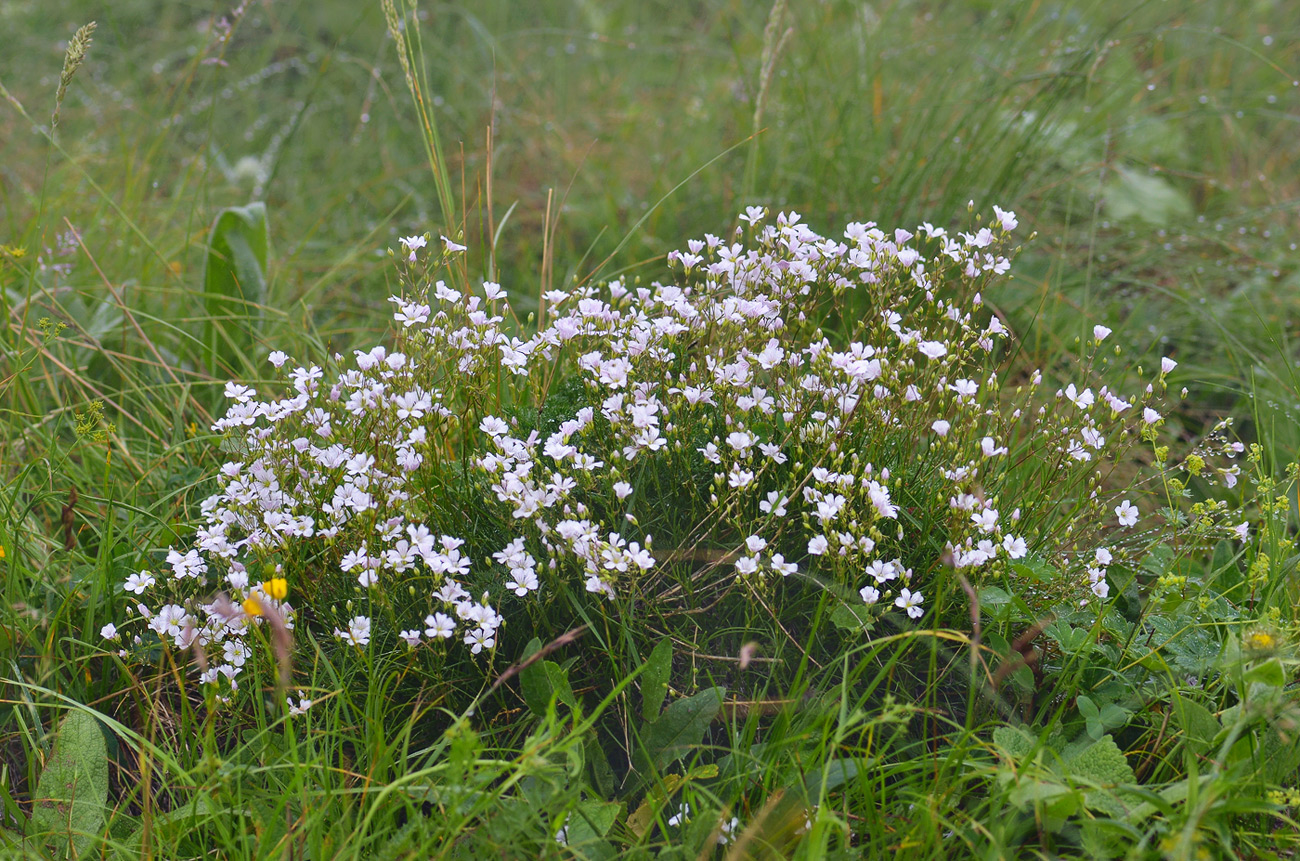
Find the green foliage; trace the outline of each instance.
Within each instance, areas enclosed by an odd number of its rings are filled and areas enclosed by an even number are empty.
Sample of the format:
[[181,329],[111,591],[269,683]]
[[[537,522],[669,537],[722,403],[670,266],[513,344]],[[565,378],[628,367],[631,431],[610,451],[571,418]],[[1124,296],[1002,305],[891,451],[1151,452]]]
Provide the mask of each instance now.
[[660,771],[672,763],[691,754],[699,745],[705,732],[722,706],[727,690],[722,687],[714,687],[673,702],[664,712],[646,726],[642,733],[643,764]]
[[[1289,3],[966,3],[932,14],[921,4],[537,3],[503,0],[413,8],[341,3],[243,4],[208,21],[186,5],[119,1],[90,40],[78,3],[0,3],[0,152],[0,854],[33,857],[701,857],[1286,857],[1297,850],[1297,607],[1294,490],[1285,477],[1300,439],[1294,327],[1300,289],[1291,241],[1298,153],[1291,74],[1300,56]],[[100,636],[138,598],[121,585],[190,535],[224,452],[208,437],[216,386],[232,373],[261,388],[262,356],[276,348],[302,359],[373,343],[394,274],[375,251],[409,231],[462,238],[472,247],[454,289],[500,280],[528,329],[542,291],[605,272],[648,287],[629,266],[660,255],[751,203],[802,211],[819,227],[860,216],[904,224],[955,219],[968,199],[1016,208],[1040,236],[1016,260],[1017,279],[984,297],[1020,338],[1004,394],[1042,367],[1052,391],[1094,322],[1116,328],[1092,369],[1098,378],[1174,354],[1170,391],[1191,390],[1165,418],[1172,451],[1135,450],[1136,460],[1170,465],[1152,484],[1135,485],[1133,460],[1104,464],[1101,488],[1153,492],[1190,533],[1117,542],[1104,610],[1053,603],[1044,587],[1078,573],[1080,536],[1056,531],[1005,572],[973,583],[979,623],[955,577],[928,596],[942,621],[904,628],[819,571],[774,585],[750,608],[703,588],[717,555],[744,538],[726,521],[697,544],[692,513],[714,470],[694,452],[639,478],[629,509],[661,547],[696,556],[601,618],[562,591],[503,629],[495,663],[442,668],[383,630],[362,659],[312,633],[346,623],[357,586],[327,555],[300,560],[320,580],[293,584],[293,601],[318,590],[294,635],[289,691],[276,689],[275,668],[254,658],[234,712],[190,684],[192,652]],[[478,561],[510,539],[452,451],[442,485],[424,488],[431,529],[466,535]],[[482,400],[545,436],[599,397],[567,372],[542,383],[539,403],[514,403],[497,380],[480,379]],[[1227,414],[1256,453],[1229,487],[1212,456],[1191,476],[1180,448]],[[904,498],[917,559],[942,546],[947,496]],[[1248,541],[1203,534],[1188,506],[1221,500],[1250,525]],[[503,665],[584,622],[588,633],[483,696]],[[1003,494],[1013,505],[1060,486],[1030,458]],[[912,486],[918,459],[876,437],[863,450]],[[862,308],[821,319],[833,342]],[[277,242],[274,298],[265,206],[274,209]],[[410,77],[414,110],[391,87]],[[471,199],[454,207],[458,170]],[[77,543],[65,550],[64,508]],[[102,721],[68,703],[94,703]]]
[[107,812],[108,764],[105,742],[99,723],[90,713],[79,709],[69,712],[59,726],[51,753],[45,763],[34,795],[31,822],[34,833],[41,836],[48,847],[61,856],[78,857],[86,855],[103,829]]
[[263,307],[267,301],[267,272],[269,248],[269,229],[266,205],[260,201],[240,207],[230,207],[219,213],[213,223],[207,245],[203,284],[205,365],[211,373],[219,376],[244,367],[258,330]]

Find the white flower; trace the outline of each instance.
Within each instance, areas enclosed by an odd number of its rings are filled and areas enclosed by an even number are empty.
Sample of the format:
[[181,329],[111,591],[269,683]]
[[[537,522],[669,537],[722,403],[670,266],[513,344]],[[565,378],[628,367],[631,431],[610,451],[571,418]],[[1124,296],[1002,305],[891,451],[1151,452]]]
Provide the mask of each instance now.
[[288,700],[290,716],[297,716],[305,713],[313,706],[313,701],[305,698],[300,698],[297,705],[292,704],[292,700]]
[[492,437],[500,437],[509,432],[509,426],[504,420],[498,417],[489,415],[484,417],[480,422],[479,427],[480,430]]
[[880,593],[878,589],[870,585],[860,588],[860,594],[865,604],[870,605],[877,603],[880,597]]
[[1244,541],[1248,540],[1249,536],[1249,526],[1248,522],[1243,522],[1232,529],[1239,540]]
[[1128,527],[1134,526],[1138,520],[1138,509],[1128,500],[1123,500],[1121,504],[1114,509],[1116,515],[1121,526]]
[[947,347],[942,342],[936,341],[920,341],[917,345],[918,351],[929,358],[934,359],[941,357],[947,353]]
[[371,619],[364,616],[355,616],[350,620],[346,631],[342,631],[336,628],[333,633],[337,637],[354,646],[362,647],[369,643],[371,635]]
[[771,561],[772,568],[783,576],[788,576],[798,571],[798,567],[796,563],[792,562],[786,562],[782,554],[772,554]]
[[417,258],[416,251],[427,246],[427,239],[423,236],[418,236],[403,237],[398,240],[405,247],[408,252],[408,262],[414,262]]
[[1161,374],[1167,374],[1173,371],[1179,363],[1168,357],[1163,357],[1161,360]]
[[102,638],[109,640],[116,640],[119,635],[114,623],[108,623],[102,627],[100,633]]
[[981,442],[982,455],[986,458],[1007,454],[1008,450],[1005,446],[1000,447],[996,445],[995,439],[991,437],[984,437]]
[[774,491],[768,493],[766,499],[759,502],[759,507],[762,512],[772,514],[778,517],[784,517],[787,512],[786,507],[787,498],[778,492]]
[[465,644],[470,646],[472,654],[478,655],[484,648],[490,649],[495,646],[495,629],[488,629],[481,626],[466,634],[464,640]]
[[973,397],[978,391],[978,383],[968,379],[959,379],[953,384],[949,385],[949,389],[955,392],[961,398],[966,398]]
[[676,814],[668,819],[668,825],[671,827],[676,827],[689,821],[690,813],[690,809],[689,804],[683,803]]
[[895,599],[895,606],[906,610],[907,614],[910,618],[917,619],[921,617],[924,611],[921,606],[924,597],[920,591],[912,592],[905,587]]
[[275,350],[268,355],[268,362],[278,369],[283,366],[284,363],[287,362],[289,357],[283,351]]
[[1104,341],[1112,332],[1112,329],[1103,325],[1095,325],[1093,331],[1094,338],[1098,342]]
[[807,550],[810,555],[815,555],[819,556],[824,554],[828,550],[829,543],[825,536],[819,534],[809,541]]
[[456,624],[452,618],[444,613],[439,612],[425,617],[425,635],[431,638],[447,639],[453,636]]
[[1153,425],[1161,421],[1161,416],[1157,411],[1147,406],[1143,411],[1143,421],[1149,425]]
[[534,570],[530,568],[512,569],[512,578],[505,583],[506,587],[514,591],[517,596],[525,596],[528,592],[538,590],[539,582]]
[[733,466],[728,475],[728,483],[731,488],[741,489],[747,487],[753,482],[755,475],[752,471],[741,469],[738,464]]
[[950,422],[943,420],[937,420],[931,424],[932,430],[941,437],[946,437],[950,430]]
[[750,553],[757,554],[767,546],[767,541],[758,535],[751,535],[746,540],[746,546]]
[[621,481],[614,484],[613,487],[618,499],[623,500],[633,492],[633,487],[626,482]]
[[455,242],[442,234],[441,239],[447,252],[454,253],[464,252],[468,247],[466,246]]
[[1065,396],[1077,407],[1082,410],[1087,410],[1095,401],[1093,393],[1090,388],[1086,388],[1081,391],[1077,390],[1075,384],[1071,383],[1067,385],[1064,391]]
[[720,827],[720,834],[717,840],[718,844],[723,845],[729,844],[734,838],[740,826],[740,818],[732,816],[728,821],[721,822]]
[[978,512],[971,513],[970,519],[981,532],[987,534],[993,531],[996,526],[998,520],[999,514],[996,510],[989,509]]
[[1012,211],[1005,211],[994,204],[993,208],[996,219],[1003,230],[1009,232],[1014,230],[1018,225],[1018,220],[1016,214]]
[[412,630],[401,630],[398,636],[402,639],[412,648],[417,647],[421,642],[421,631],[412,629]]
[[1095,559],[1099,565],[1104,566],[1111,564],[1113,560],[1113,555],[1109,548],[1104,547],[1096,548],[1095,555]]
[[1027,545],[1023,538],[1018,536],[1006,535],[1003,541],[1003,547],[1010,559],[1019,559],[1024,557],[1027,553]]
[[124,588],[128,591],[138,595],[142,594],[147,588],[155,584],[156,580],[150,572],[146,571],[142,571],[138,573],[129,575],[124,584]]

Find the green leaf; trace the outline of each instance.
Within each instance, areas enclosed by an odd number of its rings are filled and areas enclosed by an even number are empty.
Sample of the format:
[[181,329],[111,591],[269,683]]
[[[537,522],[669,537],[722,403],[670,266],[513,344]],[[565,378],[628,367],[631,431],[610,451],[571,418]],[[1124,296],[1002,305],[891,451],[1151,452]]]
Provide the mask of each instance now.
[[841,603],[831,611],[830,620],[837,628],[857,634],[861,634],[870,630],[874,624],[874,613],[869,605]]
[[860,761],[852,758],[834,758],[827,762],[825,767],[810,776],[807,782],[807,796],[810,802],[815,804],[821,800],[822,794],[832,792],[844,784],[856,778],[860,770]]
[[98,721],[86,712],[78,710],[69,713],[60,726],[53,750],[41,774],[33,802],[32,823],[36,833],[46,835],[47,845],[59,852],[80,856],[86,855],[103,826],[108,788],[108,764],[105,742]]
[[605,837],[613,826],[623,809],[623,804],[619,802],[584,801],[577,804],[567,821],[566,826],[567,844],[571,847],[579,847],[583,844]]
[[[557,700],[576,711],[578,707],[576,698],[567,677],[567,671],[554,662],[542,660],[532,663],[520,672],[520,682],[521,692],[530,710],[539,717],[545,717],[552,701]],[[526,660],[541,650],[541,641],[535,638],[526,645],[521,661]]]
[[215,374],[237,367],[253,343],[253,331],[260,323],[261,308],[266,302],[266,273],[269,249],[269,233],[265,203],[257,202],[243,207],[229,207],[217,215],[210,233],[206,256],[203,290],[206,315],[204,338],[205,357],[210,371]]
[[646,668],[641,676],[642,692],[642,717],[647,722],[654,721],[659,715],[667,694],[672,662],[672,647],[670,639],[664,639],[656,645],[646,662]]
[[1048,583],[1054,581],[1058,576],[1058,572],[1050,563],[1038,556],[1030,555],[1018,561],[1011,564],[1011,569],[1017,576],[1041,583]]
[[998,747],[1010,758],[1016,760],[1023,759],[1031,754],[1038,746],[1038,739],[1026,732],[1016,727],[1008,726],[1000,726],[993,730],[992,736],[994,744]]
[[615,777],[607,755],[593,734],[587,738],[584,747],[584,755],[590,771],[592,786],[602,797],[609,798],[615,793]]
[[1011,603],[1012,598],[1011,594],[1006,590],[1000,587],[994,586],[987,586],[979,590],[978,595],[978,599],[981,607],[990,606],[999,606]]
[[1198,755],[1205,755],[1210,751],[1221,728],[1219,722],[1208,709],[1199,703],[1179,696],[1174,702],[1174,712],[1177,724],[1184,732],[1184,743],[1190,751]]
[[1104,200],[1108,213],[1116,220],[1137,219],[1155,227],[1166,227],[1173,223],[1189,219],[1194,211],[1192,203],[1186,194],[1161,177],[1148,175],[1117,165],[1104,191]]
[[1070,776],[1080,777],[1102,786],[1115,786],[1135,783],[1134,774],[1125,757],[1109,734],[1099,740],[1086,745],[1071,744],[1062,754],[1063,763]]
[[551,661],[544,661],[543,666],[551,686],[558,701],[566,705],[575,712],[579,710],[579,705],[568,678],[568,670]]
[[1276,688],[1282,688],[1286,682],[1286,673],[1281,664],[1276,658],[1272,658],[1252,668],[1245,673],[1244,680],[1248,683],[1261,683]]
[[653,786],[646,794],[641,804],[627,819],[627,827],[639,837],[643,837],[648,831],[657,813],[676,790],[684,781],[682,774],[663,774],[661,781]]
[[1071,655],[1087,650],[1091,650],[1091,640],[1090,633],[1087,629],[1074,627],[1063,622],[1057,621],[1045,628],[1044,633],[1056,642],[1064,654]]
[[661,771],[672,762],[687,755],[702,742],[704,734],[721,707],[725,694],[725,687],[713,687],[672,703],[657,720],[647,726],[644,736],[645,755],[655,770]]

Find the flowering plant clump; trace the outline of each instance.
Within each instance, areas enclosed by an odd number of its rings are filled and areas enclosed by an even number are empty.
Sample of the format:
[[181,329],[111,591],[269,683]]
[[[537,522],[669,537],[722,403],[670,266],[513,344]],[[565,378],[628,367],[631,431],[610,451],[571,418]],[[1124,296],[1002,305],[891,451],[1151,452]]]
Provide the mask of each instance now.
[[[288,383],[278,395],[230,382],[230,408],[214,426],[231,451],[190,550],[169,549],[166,573],[143,571],[124,585],[136,597],[133,616],[179,648],[198,644],[210,658],[201,678],[234,686],[251,651],[251,632],[273,614],[290,628],[303,614],[342,647],[418,649],[437,664],[490,656],[505,630],[547,636],[548,613],[583,602],[591,613],[648,605],[658,612],[724,600],[780,611],[799,588],[857,604],[858,612],[939,623],[965,609],[959,580],[1005,579],[1032,605],[1102,603],[1109,595],[1108,566],[1139,547],[1141,507],[1106,486],[1106,472],[1140,443],[1157,444],[1169,360],[1134,393],[1096,379],[1095,359],[1110,330],[1097,326],[1074,378],[1052,394],[1036,370],[1012,385],[1006,380],[1008,329],[982,297],[1011,267],[1008,244],[1018,218],[996,207],[990,224],[955,234],[927,223],[912,231],[853,222],[838,239],[820,236],[793,215],[749,207],[733,241],[709,235],[668,256],[674,277],[646,284],[621,280],[541,293],[532,326],[521,325],[500,284],[453,283],[465,248],[444,236],[436,254],[422,235],[402,239],[393,343],[318,364],[273,352],[269,361]],[[1231,534],[1212,511],[1207,536]]]

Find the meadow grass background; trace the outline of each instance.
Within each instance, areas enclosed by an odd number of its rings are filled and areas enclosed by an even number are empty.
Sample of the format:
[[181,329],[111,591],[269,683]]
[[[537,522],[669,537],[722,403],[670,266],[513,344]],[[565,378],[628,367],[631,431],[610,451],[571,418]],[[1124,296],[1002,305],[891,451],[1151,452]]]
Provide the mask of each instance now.
[[[421,4],[420,19],[432,109],[445,147],[458,213],[447,225],[379,3],[251,2],[225,45],[213,42],[213,21],[231,10],[199,3],[2,1],[0,65],[0,245],[27,251],[23,264],[0,257],[0,546],[0,643],[6,806],[31,789],[60,699],[112,706],[171,775],[221,772],[179,741],[200,726],[177,702],[164,720],[95,650],[96,633],[121,607],[118,585],[144,548],[165,547],[183,537],[221,455],[205,431],[226,377],[256,379],[271,348],[299,355],[371,344],[385,327],[393,284],[387,251],[401,234],[463,231],[474,268],[496,276],[524,309],[543,289],[577,280],[648,271],[687,238],[730,229],[745,204],[797,211],[821,231],[848,220],[950,224],[995,203],[1018,212],[1028,240],[1006,291],[988,297],[1021,338],[1020,366],[1053,369],[1098,322],[1111,326],[1134,362],[1174,355],[1189,393],[1174,421],[1188,440],[1229,414],[1245,438],[1265,443],[1273,470],[1291,463],[1299,440],[1296,352],[1300,178],[1300,19],[1288,2],[817,2],[792,5],[766,87],[762,68],[768,5],[745,2],[505,2]],[[272,255],[258,344],[246,361],[214,373],[201,362],[203,263],[211,221],[222,208],[256,200],[267,203]],[[271,777],[244,804],[273,811],[252,830],[271,843],[285,835],[286,798],[318,798],[295,846],[310,857],[376,853],[369,795],[346,768],[312,780],[270,756],[261,717],[240,750]],[[359,756],[349,745],[364,737],[370,774],[401,773],[405,754],[392,714],[362,698],[332,704],[319,763]],[[65,41],[87,20],[99,21],[88,58],[69,86],[53,145],[48,132]],[[481,757],[468,745],[447,760],[485,786],[509,785],[517,759]],[[483,814],[472,803],[423,840],[453,852],[451,836]],[[76,433],[94,399],[104,403],[109,445]],[[234,854],[256,852],[239,817],[215,826]],[[72,487],[74,550],[66,551],[62,518]],[[933,841],[910,847],[919,855],[942,851],[940,816]],[[505,852],[515,838],[488,830],[485,842]],[[559,751],[582,742],[551,724]],[[59,334],[41,331],[41,317],[68,324]],[[78,237],[61,257],[57,238],[72,229]],[[113,774],[127,784],[150,768]],[[888,713],[859,717],[889,727]]]

